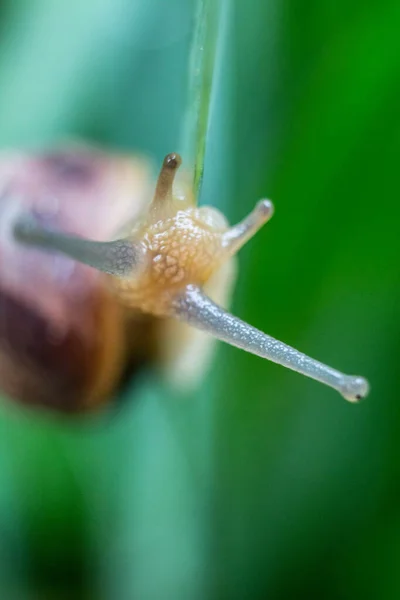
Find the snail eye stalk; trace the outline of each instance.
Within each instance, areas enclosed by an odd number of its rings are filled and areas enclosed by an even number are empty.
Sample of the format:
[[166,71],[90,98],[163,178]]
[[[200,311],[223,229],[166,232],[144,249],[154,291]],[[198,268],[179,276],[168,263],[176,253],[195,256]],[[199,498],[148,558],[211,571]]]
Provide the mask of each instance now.
[[14,236],[20,243],[60,252],[84,264],[88,265],[106,273],[122,278],[131,277],[141,262],[142,254],[140,247],[125,239],[108,242],[98,242],[64,234],[41,226],[40,222],[32,215],[25,215],[17,221],[14,227]]
[[177,172],[182,162],[180,155],[176,153],[169,153],[164,159],[158,178],[153,199],[149,208],[149,215],[154,219],[161,213],[162,216],[166,209],[173,210],[171,206],[173,202],[173,183]]
[[183,294],[175,301],[175,313],[177,318],[184,321],[193,326],[209,333],[218,339],[256,355],[274,362],[320,382],[335,389],[347,400],[351,402],[356,402],[362,399],[368,394],[369,388],[368,382],[362,377],[346,375],[309,357],[289,346],[271,337],[234,316],[216,304],[198,288],[193,286],[187,288]]

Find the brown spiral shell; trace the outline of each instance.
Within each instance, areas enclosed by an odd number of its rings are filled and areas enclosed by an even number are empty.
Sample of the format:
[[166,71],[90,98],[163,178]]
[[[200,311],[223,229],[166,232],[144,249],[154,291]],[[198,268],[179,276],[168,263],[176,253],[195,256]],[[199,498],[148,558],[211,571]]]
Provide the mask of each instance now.
[[35,211],[60,230],[95,240],[112,239],[125,224],[136,217],[148,198],[150,180],[146,162],[126,156],[111,155],[89,147],[70,145],[52,152],[33,154],[11,152],[0,155],[0,388],[7,396],[29,405],[50,408],[63,413],[73,413],[97,407],[108,398],[120,379],[136,341],[136,348],[141,354],[145,352],[141,330],[136,327],[133,337],[126,313],[104,284],[103,275],[66,257],[18,245],[12,237],[12,227],[17,215],[25,211]]

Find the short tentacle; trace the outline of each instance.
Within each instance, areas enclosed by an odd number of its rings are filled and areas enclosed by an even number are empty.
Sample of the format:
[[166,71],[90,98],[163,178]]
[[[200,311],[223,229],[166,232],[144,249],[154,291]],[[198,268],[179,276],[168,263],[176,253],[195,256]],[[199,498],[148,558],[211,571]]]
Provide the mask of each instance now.
[[201,289],[195,286],[188,286],[185,291],[175,302],[174,311],[177,318],[187,323],[211,334],[215,337],[232,345],[284,366],[325,384],[337,390],[347,401],[356,402],[368,395],[369,387],[368,382],[362,377],[346,375],[311,358],[289,346],[269,336],[222,309],[203,293]]
[[237,253],[240,248],[245,245],[250,238],[254,236],[261,227],[273,216],[274,208],[272,202],[269,200],[266,199],[259,201],[251,213],[244,218],[241,222],[235,225],[223,234],[222,239],[222,245],[230,256]]

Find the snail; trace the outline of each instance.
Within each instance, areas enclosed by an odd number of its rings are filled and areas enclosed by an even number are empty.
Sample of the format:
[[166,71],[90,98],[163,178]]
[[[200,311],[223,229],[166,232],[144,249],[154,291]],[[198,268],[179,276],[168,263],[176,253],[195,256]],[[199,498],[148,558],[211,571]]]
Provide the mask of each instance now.
[[239,223],[230,227],[222,214],[214,208],[207,206],[197,207],[193,193],[187,185],[178,192],[174,185],[175,177],[182,161],[178,154],[172,153],[165,156],[151,203],[140,211],[125,232],[111,241],[92,239],[67,233],[54,226],[37,211],[15,210],[12,232],[16,241],[22,245],[59,253],[104,274],[113,297],[131,314],[146,315],[161,324],[177,324],[168,334],[178,340],[178,331],[196,330],[244,350],[282,365],[334,388],[347,400],[355,402],[365,397],[369,390],[368,382],[362,377],[346,375],[311,358],[262,332],[228,312],[212,293],[220,287],[229,287],[234,257],[240,249],[273,215],[273,203],[269,200],[260,200],[251,213]]

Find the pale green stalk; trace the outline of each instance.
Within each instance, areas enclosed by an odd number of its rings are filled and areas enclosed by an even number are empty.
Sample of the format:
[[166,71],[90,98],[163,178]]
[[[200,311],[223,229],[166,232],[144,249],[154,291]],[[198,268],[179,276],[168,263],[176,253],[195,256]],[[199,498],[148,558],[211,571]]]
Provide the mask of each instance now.
[[218,30],[218,24],[220,12],[220,0],[197,0],[196,20],[189,62],[189,74],[187,108],[183,128],[181,144],[181,151],[185,162],[192,171],[193,185],[196,195],[199,194],[202,179],[212,91],[214,69],[216,54]]

